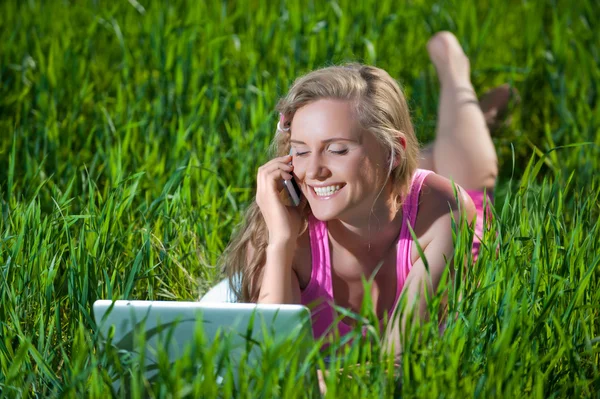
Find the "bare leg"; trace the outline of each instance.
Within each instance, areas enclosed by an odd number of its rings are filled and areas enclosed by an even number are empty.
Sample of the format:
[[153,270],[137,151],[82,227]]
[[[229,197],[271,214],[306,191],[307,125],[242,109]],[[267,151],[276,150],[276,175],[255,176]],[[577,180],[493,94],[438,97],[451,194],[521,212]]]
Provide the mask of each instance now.
[[[491,135],[493,137],[495,131],[509,125],[511,121],[510,112],[510,107],[520,103],[520,97],[518,91],[513,87],[508,84],[504,84],[487,91],[479,100],[479,105],[482,112]],[[433,142],[429,142],[420,150],[419,168],[436,171],[433,157]]]
[[498,170],[496,152],[487,125],[470,80],[470,63],[456,39],[450,32],[440,32],[429,41],[427,46],[430,57],[437,70],[441,88],[436,137],[431,146],[424,149],[420,167],[434,170],[435,172],[453,180],[467,190],[494,189]]

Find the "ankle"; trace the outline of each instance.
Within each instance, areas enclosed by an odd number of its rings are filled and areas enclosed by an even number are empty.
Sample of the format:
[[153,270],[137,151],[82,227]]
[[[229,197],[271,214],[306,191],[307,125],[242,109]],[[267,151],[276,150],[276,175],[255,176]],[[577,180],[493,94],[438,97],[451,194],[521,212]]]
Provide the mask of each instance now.
[[473,86],[470,80],[466,79],[446,79],[444,80],[440,79],[441,90],[445,92],[449,93],[454,97],[461,100],[470,99],[477,101],[477,96]]

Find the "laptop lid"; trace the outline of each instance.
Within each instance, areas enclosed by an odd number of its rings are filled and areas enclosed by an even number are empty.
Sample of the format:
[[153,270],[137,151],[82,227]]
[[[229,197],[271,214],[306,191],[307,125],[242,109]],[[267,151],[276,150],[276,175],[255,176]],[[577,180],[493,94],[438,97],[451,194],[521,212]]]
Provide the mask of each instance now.
[[[309,309],[300,305],[265,305],[234,303],[214,303],[155,301],[99,300],[93,304],[94,316],[103,345],[110,345],[121,353],[143,359],[144,373],[145,378],[152,382],[158,373],[160,360],[164,362],[166,353],[169,362],[173,363],[184,356],[190,356],[190,351],[200,351],[220,345],[227,358],[227,362],[215,359],[221,366],[227,365],[228,369],[219,369],[219,365],[213,363],[217,383],[221,383],[226,376],[233,376],[235,385],[238,384],[240,370],[251,370],[256,367],[261,367],[261,359],[267,346],[275,347],[281,345],[294,348],[295,355],[304,356],[314,348]],[[113,386],[117,390],[120,384],[117,380]],[[139,346],[143,335],[143,351]]]

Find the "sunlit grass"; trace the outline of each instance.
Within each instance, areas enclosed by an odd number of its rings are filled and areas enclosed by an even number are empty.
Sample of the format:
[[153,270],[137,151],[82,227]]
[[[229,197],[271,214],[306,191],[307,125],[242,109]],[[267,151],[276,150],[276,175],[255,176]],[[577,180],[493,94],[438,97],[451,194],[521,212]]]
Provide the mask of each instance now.
[[[599,171],[600,115],[597,86],[600,80],[599,9],[595,1],[564,2],[386,1],[269,2],[264,1],[206,2],[0,2],[0,391],[5,397],[70,396],[106,397],[113,378],[131,378],[133,396],[249,397],[268,396],[297,397],[312,396],[300,382],[300,370],[328,369],[328,397],[519,397],[581,397],[597,395],[600,389]],[[268,159],[266,150],[276,127],[275,103],[298,75],[322,65],[357,60],[382,66],[401,82],[408,96],[419,140],[426,142],[434,133],[438,88],[437,77],[427,58],[425,43],[432,33],[444,29],[455,32],[470,57],[474,84],[478,92],[508,81],[518,88],[523,99],[509,127],[495,136],[502,172],[496,195],[494,228],[485,239],[479,261],[467,266],[451,290],[449,325],[440,337],[435,319],[405,334],[402,362],[381,361],[378,341],[356,339],[344,357],[333,356],[328,366],[318,354],[307,359],[289,359],[292,343],[272,348],[264,368],[249,370],[239,390],[196,371],[198,366],[227,353],[227,346],[205,347],[171,368],[164,365],[157,384],[145,384],[137,367],[124,367],[114,353],[101,351],[90,307],[97,298],[195,300],[222,275],[214,266],[254,192],[256,168]],[[459,238],[459,253],[468,254],[467,237]]]

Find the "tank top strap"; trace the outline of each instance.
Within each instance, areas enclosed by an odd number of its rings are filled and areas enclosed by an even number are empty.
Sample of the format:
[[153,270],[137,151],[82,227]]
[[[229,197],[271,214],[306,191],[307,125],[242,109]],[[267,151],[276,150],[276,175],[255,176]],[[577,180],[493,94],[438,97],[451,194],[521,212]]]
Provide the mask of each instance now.
[[[333,308],[333,291],[331,273],[331,258],[328,231],[326,222],[321,221],[309,214],[308,225],[310,239],[312,266],[310,281],[301,294],[301,303],[311,308],[312,327],[314,336],[318,338],[328,333],[335,323],[340,335],[344,335],[352,329],[341,321],[334,323],[338,316]],[[410,189],[402,205],[402,215],[403,219],[398,241],[397,254],[397,290],[394,306],[388,310],[388,316],[391,317],[409,272],[412,266],[411,257],[412,238],[408,226],[414,227],[419,203],[419,196],[425,177],[433,172],[424,170],[417,170],[413,176]]]
[[[403,221],[398,242],[397,255],[397,275],[400,281],[405,282],[409,272],[412,267],[411,251],[413,240],[409,229],[414,229],[418,211],[419,199],[423,183],[426,177],[433,172],[429,170],[417,169],[413,176],[410,189],[402,205]],[[399,295],[403,284],[398,284],[398,290],[397,295]]]
[[414,224],[416,220],[418,209],[420,193],[424,182],[425,178],[433,172],[429,170],[417,169],[413,177],[410,190],[406,200],[403,205],[403,210],[408,219],[410,223],[412,228],[414,228]]
[[303,295],[310,298],[318,286],[325,289],[330,298],[333,298],[332,286],[330,269],[330,259],[329,240],[326,222],[320,221],[311,214],[308,215],[308,225],[310,240],[312,265],[310,281],[303,291]]

